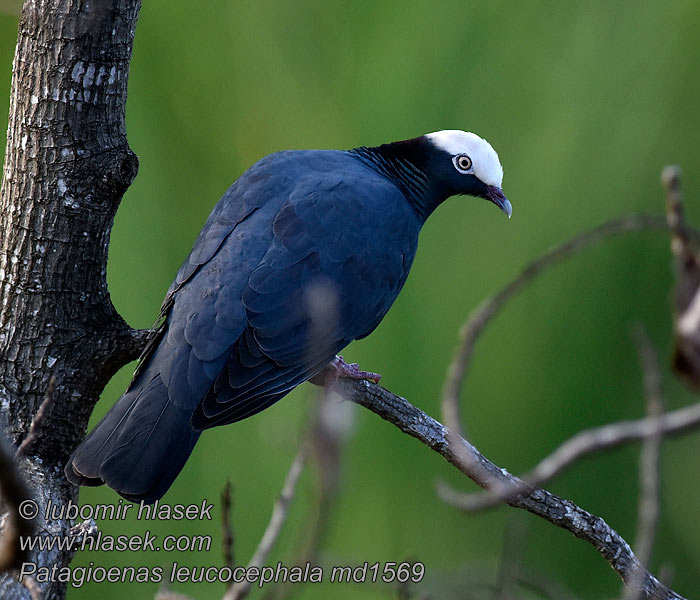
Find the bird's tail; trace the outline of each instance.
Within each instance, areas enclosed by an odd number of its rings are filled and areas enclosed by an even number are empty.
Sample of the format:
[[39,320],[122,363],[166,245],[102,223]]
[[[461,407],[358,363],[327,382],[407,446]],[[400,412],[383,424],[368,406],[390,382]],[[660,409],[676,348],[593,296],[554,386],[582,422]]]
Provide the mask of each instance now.
[[140,379],[149,382],[144,386],[133,387],[124,394],[72,454],[65,468],[66,477],[74,484],[93,486],[105,484],[130,501],[150,503],[162,497],[182,469],[193,449],[200,432],[194,430],[190,424],[191,411],[175,405],[168,397],[168,391],[158,374],[148,380],[146,373],[142,373]]

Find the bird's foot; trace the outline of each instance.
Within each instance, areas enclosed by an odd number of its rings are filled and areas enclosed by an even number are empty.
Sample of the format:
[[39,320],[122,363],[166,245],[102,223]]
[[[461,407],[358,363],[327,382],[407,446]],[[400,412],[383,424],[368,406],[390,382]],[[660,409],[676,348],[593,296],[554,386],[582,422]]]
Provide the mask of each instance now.
[[341,355],[337,355],[333,361],[328,365],[333,369],[335,369],[337,373],[337,377],[344,377],[353,379],[368,380],[378,384],[381,378],[381,374],[360,370],[357,363],[346,363]]
[[378,383],[381,378],[381,374],[360,370],[357,363],[346,363],[341,355],[337,355],[322,371],[309,380],[319,385],[326,385],[334,383],[340,377],[362,380],[368,380],[374,383]]

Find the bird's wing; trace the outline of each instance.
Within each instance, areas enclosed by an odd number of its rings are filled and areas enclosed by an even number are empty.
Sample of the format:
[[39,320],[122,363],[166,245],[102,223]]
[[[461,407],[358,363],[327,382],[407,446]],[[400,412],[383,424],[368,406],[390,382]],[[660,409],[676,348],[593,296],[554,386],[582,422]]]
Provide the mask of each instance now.
[[[415,251],[419,226],[417,219],[397,189],[383,180],[351,180],[325,177],[299,185],[273,220],[271,243],[257,266],[251,271],[240,297],[215,304],[224,311],[231,304],[245,311],[246,327],[231,349],[213,387],[195,411],[192,421],[195,428],[199,429],[236,421],[261,410],[324,367],[336,353],[352,340],[366,335],[376,327],[395,299],[404,282]],[[219,318],[218,312],[202,318],[202,326]],[[191,338],[194,354],[198,352],[197,340]],[[226,253],[228,242],[224,242],[220,253]]]
[[[326,365],[336,352],[350,341],[367,334],[378,324],[398,293],[414,255],[419,224],[396,187],[364,171],[352,177],[352,164],[341,161],[331,165],[311,154],[285,153],[265,159],[247,171],[217,205],[166,297],[161,321],[130,387],[72,457],[67,476],[79,484],[105,482],[130,499],[152,501],[163,494],[186,461],[202,429],[235,421],[264,409]],[[332,181],[334,171],[343,172],[344,178]],[[308,155],[307,165],[297,163]]]
[[[135,383],[144,366],[148,365],[154,353],[161,343],[165,334],[172,329],[173,322],[177,323],[179,318],[172,318],[170,314],[174,306],[176,297],[197,272],[212,261],[224,243],[234,230],[249,229],[248,220],[260,209],[269,204],[274,188],[275,171],[268,168],[277,155],[271,155],[254,165],[233,184],[228,189],[213,209],[193,245],[192,250],[181,266],[175,278],[169,288],[162,303],[160,313],[152,329],[144,349],[140,357],[129,388]],[[221,277],[210,277],[209,289],[216,285]],[[214,348],[204,349],[200,348],[198,353],[211,355]],[[241,323],[232,326],[240,333]],[[181,354],[185,349],[177,345]],[[186,314],[185,319],[191,318],[191,314]],[[171,343],[176,336],[170,335]],[[195,317],[202,320],[203,314]],[[208,277],[203,277],[199,280],[204,281]],[[217,263],[216,268],[223,267]]]

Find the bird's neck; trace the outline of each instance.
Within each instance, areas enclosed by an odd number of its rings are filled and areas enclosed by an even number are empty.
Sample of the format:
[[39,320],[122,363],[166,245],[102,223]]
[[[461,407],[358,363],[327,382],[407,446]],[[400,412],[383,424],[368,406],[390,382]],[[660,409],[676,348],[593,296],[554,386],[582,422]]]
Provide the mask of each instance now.
[[360,147],[350,151],[366,164],[379,173],[393,182],[402,192],[423,223],[443,199],[432,184],[425,168],[426,142],[422,137],[411,140],[386,144],[376,147]]

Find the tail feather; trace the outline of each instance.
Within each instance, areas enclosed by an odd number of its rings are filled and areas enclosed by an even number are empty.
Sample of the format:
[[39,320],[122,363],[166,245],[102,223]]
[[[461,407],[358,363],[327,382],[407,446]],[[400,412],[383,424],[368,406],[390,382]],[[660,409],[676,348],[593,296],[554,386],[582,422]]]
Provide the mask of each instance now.
[[121,397],[72,455],[65,469],[67,479],[77,485],[107,485],[129,500],[150,503],[161,497],[170,486],[185,464],[199,436],[190,423],[190,411],[175,405],[169,398],[168,392],[159,375],[155,375],[146,386],[131,389]]

